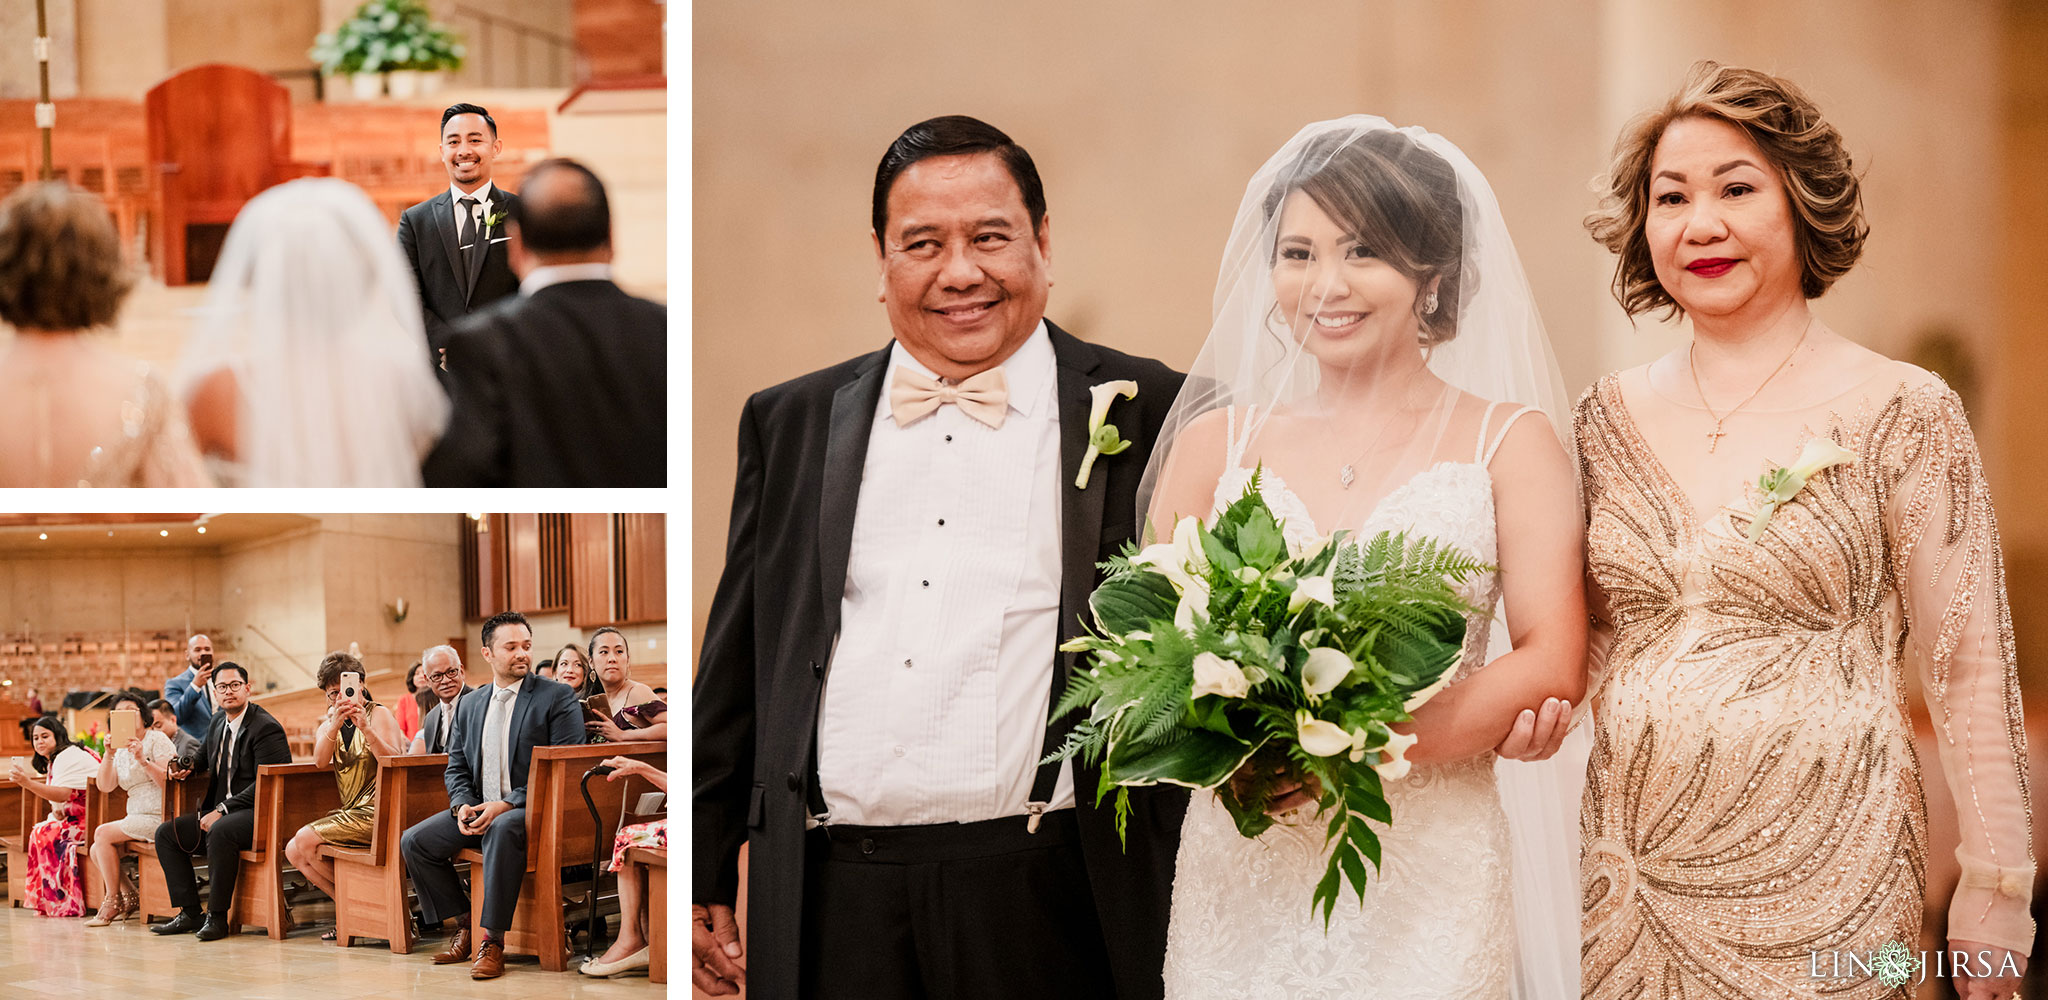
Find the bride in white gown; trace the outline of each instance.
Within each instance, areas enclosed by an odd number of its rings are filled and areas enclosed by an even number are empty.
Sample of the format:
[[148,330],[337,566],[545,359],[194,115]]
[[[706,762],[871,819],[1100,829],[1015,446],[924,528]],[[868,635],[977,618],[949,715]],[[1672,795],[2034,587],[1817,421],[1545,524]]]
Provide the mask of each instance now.
[[1525,708],[1582,697],[1586,641],[1581,532],[1573,470],[1558,437],[1567,399],[1494,195],[1475,166],[1442,137],[1359,115],[1305,127],[1253,176],[1225,251],[1211,332],[1170,418],[1139,501],[1155,525],[1228,504],[1256,481],[1292,541],[1348,529],[1360,541],[1386,529],[1432,536],[1500,569],[1467,582],[1466,597],[1503,614],[1473,619],[1453,684],[1416,712],[1412,773],[1385,781],[1394,823],[1382,833],[1382,862],[1362,896],[1343,895],[1327,927],[1309,903],[1326,861],[1324,830],[1306,790],[1275,802],[1280,821],[1257,840],[1243,838],[1213,794],[1196,792],[1183,827],[1164,970],[1167,997],[1576,997],[1577,969],[1576,927],[1577,793],[1569,763],[1502,766],[1529,805],[1511,832],[1492,755]]

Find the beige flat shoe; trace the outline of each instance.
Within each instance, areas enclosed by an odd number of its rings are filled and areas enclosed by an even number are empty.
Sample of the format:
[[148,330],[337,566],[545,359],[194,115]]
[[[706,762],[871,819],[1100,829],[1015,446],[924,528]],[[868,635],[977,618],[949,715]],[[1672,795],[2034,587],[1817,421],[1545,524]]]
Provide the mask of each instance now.
[[644,947],[636,952],[614,963],[606,964],[595,958],[589,960],[579,969],[580,973],[589,976],[603,978],[615,978],[636,974],[645,974],[649,963],[649,949]]

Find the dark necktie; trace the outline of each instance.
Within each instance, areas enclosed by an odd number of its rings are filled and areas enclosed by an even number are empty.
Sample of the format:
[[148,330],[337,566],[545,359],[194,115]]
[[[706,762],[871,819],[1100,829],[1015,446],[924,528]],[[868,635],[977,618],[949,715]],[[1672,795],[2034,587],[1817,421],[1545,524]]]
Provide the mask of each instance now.
[[458,200],[464,211],[464,221],[460,237],[463,248],[464,285],[468,280],[468,275],[472,272],[475,256],[481,252],[478,242],[478,233],[476,223],[476,209],[479,203],[477,199],[466,197]]

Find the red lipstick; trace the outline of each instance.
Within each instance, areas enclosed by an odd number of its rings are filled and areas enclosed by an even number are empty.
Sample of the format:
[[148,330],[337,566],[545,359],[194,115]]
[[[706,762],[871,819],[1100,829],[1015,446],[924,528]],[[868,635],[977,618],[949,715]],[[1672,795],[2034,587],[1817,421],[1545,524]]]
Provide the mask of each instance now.
[[1738,262],[1734,259],[1720,258],[1704,258],[1692,262],[1686,265],[1687,270],[1699,276],[1712,278],[1726,273]]

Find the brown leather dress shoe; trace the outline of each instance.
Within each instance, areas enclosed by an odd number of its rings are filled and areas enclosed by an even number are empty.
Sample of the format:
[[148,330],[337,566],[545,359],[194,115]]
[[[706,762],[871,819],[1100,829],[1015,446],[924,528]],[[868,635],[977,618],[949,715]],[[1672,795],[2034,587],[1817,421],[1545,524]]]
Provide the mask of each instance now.
[[464,927],[458,929],[443,950],[433,956],[433,963],[439,965],[455,964],[469,961],[471,957],[470,928]]
[[472,965],[472,980],[494,979],[502,976],[504,969],[504,956],[502,944],[494,939],[485,938],[478,947],[476,957]]

